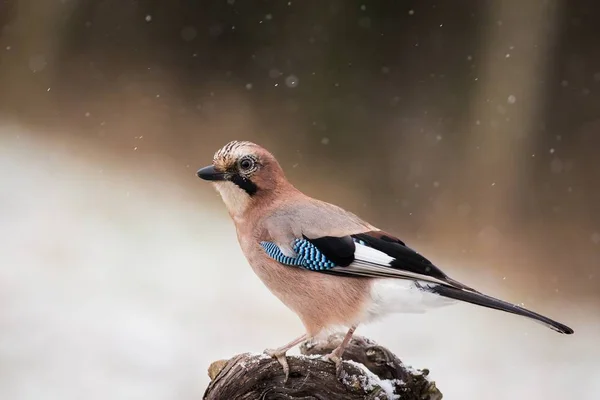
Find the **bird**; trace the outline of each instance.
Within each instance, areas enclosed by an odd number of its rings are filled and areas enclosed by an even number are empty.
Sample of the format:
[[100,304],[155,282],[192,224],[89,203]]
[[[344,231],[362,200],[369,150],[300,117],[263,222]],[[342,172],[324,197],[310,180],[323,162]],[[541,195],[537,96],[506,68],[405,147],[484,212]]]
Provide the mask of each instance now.
[[529,318],[563,334],[575,333],[570,327],[527,309],[484,294],[450,277],[437,266],[395,236],[372,225],[351,212],[332,204],[310,197],[299,190],[288,181],[281,166],[274,156],[263,147],[248,141],[231,141],[214,154],[212,164],[196,171],[198,177],[213,184],[220,195],[235,226],[238,242],[248,262],[258,277],[279,300],[299,317],[305,329],[303,334],[284,345],[263,351],[280,362],[287,382],[289,371],[286,354],[291,348],[324,332],[342,328],[348,330],[339,346],[323,357],[334,364],[339,378],[342,372],[342,356],[359,324],[365,324],[395,313],[422,313],[428,310],[464,302]]

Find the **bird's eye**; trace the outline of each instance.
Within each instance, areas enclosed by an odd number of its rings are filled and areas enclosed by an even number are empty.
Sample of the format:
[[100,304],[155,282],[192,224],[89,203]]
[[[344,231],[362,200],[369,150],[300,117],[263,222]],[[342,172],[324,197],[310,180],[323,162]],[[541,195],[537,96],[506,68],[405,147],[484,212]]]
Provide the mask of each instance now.
[[247,170],[251,169],[254,165],[254,161],[250,158],[243,158],[240,162],[239,164],[241,169],[243,170]]

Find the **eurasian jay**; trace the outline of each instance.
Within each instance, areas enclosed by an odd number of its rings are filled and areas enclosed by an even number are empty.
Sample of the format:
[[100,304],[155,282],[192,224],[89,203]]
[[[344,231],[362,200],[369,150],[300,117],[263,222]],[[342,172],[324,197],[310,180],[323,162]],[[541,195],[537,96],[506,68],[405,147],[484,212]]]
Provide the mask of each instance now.
[[285,353],[294,346],[322,332],[338,327],[347,327],[348,331],[342,342],[326,359],[335,363],[339,375],[341,371],[341,357],[358,324],[365,323],[392,313],[415,313],[461,301],[526,317],[541,323],[560,333],[573,334],[573,330],[567,326],[529,310],[483,294],[451,278],[429,261],[393,235],[380,230],[340,207],[314,199],[302,193],[288,182],[280,165],[272,154],[256,144],[244,141],[232,141],[215,153],[212,165],[198,170],[197,175],[204,180],[211,181],[220,194],[235,225],[240,246],[253,270],[274,295],[299,316],[306,329],[305,333],[284,346],[265,352],[280,362],[287,378],[289,371]]

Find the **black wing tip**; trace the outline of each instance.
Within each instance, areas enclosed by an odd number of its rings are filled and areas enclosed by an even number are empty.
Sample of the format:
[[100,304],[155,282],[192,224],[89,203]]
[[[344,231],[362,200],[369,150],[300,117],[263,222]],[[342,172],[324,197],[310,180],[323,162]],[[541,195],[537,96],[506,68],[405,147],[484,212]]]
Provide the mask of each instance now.
[[513,304],[492,297],[478,292],[473,292],[459,289],[454,287],[442,285],[438,285],[428,290],[439,295],[461,301],[518,315],[529,318],[559,333],[569,335],[574,333],[573,329],[563,324],[542,315]]
[[574,330],[571,328],[565,325],[558,323],[556,323],[556,325],[551,327],[555,330],[555,331],[562,334],[569,335],[574,334]]

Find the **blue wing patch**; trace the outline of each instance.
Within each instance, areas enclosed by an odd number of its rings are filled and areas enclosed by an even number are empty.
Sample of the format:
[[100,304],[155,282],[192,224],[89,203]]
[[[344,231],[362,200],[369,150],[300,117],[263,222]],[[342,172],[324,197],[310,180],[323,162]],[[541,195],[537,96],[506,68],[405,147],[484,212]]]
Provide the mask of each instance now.
[[327,270],[336,266],[333,262],[329,261],[318,248],[307,240],[301,239],[296,239],[293,248],[297,255],[296,257],[289,257],[283,254],[277,245],[271,242],[261,242],[261,245],[269,256],[280,263],[285,265],[301,267],[311,270]]
[[[275,243],[264,241],[260,243],[268,255],[273,259],[284,265],[300,267],[315,271],[322,270],[327,270],[336,266],[336,264],[326,258],[325,256],[317,247],[307,240],[303,239],[296,239],[293,248],[297,255],[296,257],[289,257],[283,254],[279,248]],[[360,240],[355,240],[356,243],[364,245],[364,242]]]

